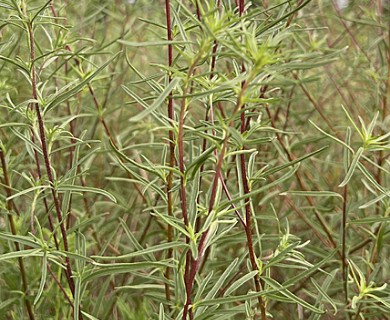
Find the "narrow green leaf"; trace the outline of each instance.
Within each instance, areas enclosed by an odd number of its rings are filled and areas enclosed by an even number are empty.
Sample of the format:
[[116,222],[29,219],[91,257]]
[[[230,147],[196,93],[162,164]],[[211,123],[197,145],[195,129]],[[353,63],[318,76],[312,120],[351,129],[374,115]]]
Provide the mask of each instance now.
[[308,269],[293,277],[289,278],[283,285],[287,287],[294,285],[303,279],[307,278],[308,277],[313,273],[319,269],[321,271],[320,267],[331,260],[331,258],[339,251],[336,249],[331,252],[323,259],[312,266]]
[[389,222],[390,220],[390,216],[386,217],[373,216],[371,217],[370,217],[359,219],[349,221],[348,224],[360,225],[363,224],[370,224],[382,222]]
[[[12,304],[19,299],[17,298],[14,298],[10,299],[0,302],[0,311],[7,308],[8,306]],[[4,310],[3,312],[5,312]]]
[[[348,148],[344,148],[344,154],[343,161],[345,173],[347,173],[350,166],[350,151]],[[345,141],[346,145],[350,146],[351,144],[351,131],[350,127],[347,127]]]
[[30,22],[32,25],[34,21],[42,11],[44,11],[51,2],[53,0],[48,0],[35,14],[30,21]]
[[99,319],[86,312],[82,311],[81,310],[82,315],[91,320],[99,320]]
[[[77,145],[73,144],[74,151],[73,152],[72,167],[68,170],[68,174],[71,178],[67,181],[69,185],[75,185],[77,174],[78,167],[77,162],[79,157],[80,145]],[[72,190],[67,190],[69,191],[65,191],[62,202],[62,207],[61,209],[64,214],[68,214],[69,209],[71,205],[72,194]],[[81,140],[84,136],[86,132],[85,131],[79,136]]]
[[67,233],[70,234],[78,230],[78,231],[82,231],[86,228],[92,225],[96,222],[103,219],[106,216],[110,214],[111,213],[106,212],[101,214],[100,214],[85,220],[79,223],[75,223],[72,227],[67,230]]
[[328,137],[342,145],[347,148],[352,152],[353,152],[353,149],[347,144],[343,141],[335,137],[323,130],[319,127],[313,122],[310,119],[309,122],[312,125],[319,131]]
[[288,255],[300,245],[300,242],[294,242],[285,247],[284,249],[275,256],[271,258],[265,266],[263,266],[263,269],[267,269],[271,267],[272,267],[280,262],[281,262],[286,259]]
[[342,108],[344,112],[347,116],[351,123],[362,139],[363,140],[364,140],[364,136],[355,122],[352,117],[343,105],[341,105]]
[[[195,296],[194,301],[196,301],[200,300],[200,298],[208,285],[214,274],[215,273],[211,270],[203,280],[202,278],[199,284],[198,283],[198,288]],[[200,313],[196,312],[195,315],[197,315]]]
[[93,314],[97,315],[101,309],[103,309],[106,304],[107,301],[106,298],[107,291],[109,287],[111,284],[111,280],[112,279],[108,278],[106,280],[99,283],[99,290],[97,298],[93,299],[95,303],[92,311],[92,315]]
[[358,163],[358,167],[360,171],[367,179],[369,181],[382,193],[384,194],[388,194],[384,188],[379,184],[378,183],[373,176],[367,169],[364,165],[359,162]]
[[129,163],[133,165],[138,168],[142,169],[153,174],[155,174],[163,180],[165,179],[165,177],[162,172],[152,167],[148,166],[138,163],[125,155],[122,151],[118,150],[112,142],[110,139],[110,145],[111,147],[118,157],[120,159],[126,160]]
[[[156,81],[154,79],[162,77],[160,73],[147,77],[145,76],[133,65],[128,57],[127,52],[126,53],[125,57],[128,65],[141,79],[136,81],[130,82],[131,84],[146,83],[152,90],[156,92],[160,92],[164,90],[163,89],[161,85]],[[147,106],[143,99],[136,95],[133,97],[134,91],[132,91],[128,88],[126,86],[122,86],[128,94],[134,98],[137,102],[138,101],[140,100],[142,106]]]
[[200,167],[206,162],[210,155],[215,149],[215,146],[213,146],[204,151],[201,155],[188,166],[185,172],[185,176],[186,176],[188,180],[192,181],[194,178]]
[[237,258],[232,261],[232,262],[226,269],[221,276],[220,276],[215,284],[206,296],[205,299],[213,299],[217,293],[220,289],[227,278],[232,273],[236,266],[238,262],[238,258]]
[[30,237],[18,235],[13,235],[8,233],[0,232],[0,238],[11,241],[16,242],[35,248],[39,248],[41,247],[39,243],[35,241]]
[[31,141],[31,138],[28,138],[23,134],[14,128],[12,126],[10,129],[13,133],[16,136],[25,142],[27,152],[31,155],[32,159],[34,156],[34,152],[32,151],[36,151],[39,155],[43,155],[41,147]]
[[325,311],[319,309],[314,306],[313,306],[304,300],[295,295],[276,281],[274,279],[267,277],[261,277],[269,286],[278,291],[278,293],[283,295],[289,299],[290,300],[313,312],[321,314],[325,313]]
[[44,287],[46,282],[47,274],[47,252],[43,252],[42,262],[41,271],[41,279],[39,288],[33,304],[36,305],[38,302],[43,292]]
[[104,276],[108,276],[125,273],[129,273],[150,268],[158,268],[175,267],[171,264],[162,262],[135,262],[133,263],[126,263],[110,264],[106,264],[94,263],[95,267],[96,266],[101,268],[99,270],[93,271],[86,275],[82,276],[82,281],[86,283],[93,280]]
[[28,250],[23,250],[11,252],[3,254],[0,255],[0,261],[3,261],[18,258],[23,258],[31,256],[34,257],[39,257],[43,255],[43,253],[41,249],[26,249]]
[[162,284],[142,284],[138,285],[134,285],[120,286],[114,288],[117,290],[129,289],[136,290],[149,290],[151,289],[164,290],[165,286]]
[[75,280],[74,299],[74,301],[73,316],[75,320],[79,320],[80,305],[81,299],[81,281],[79,277],[76,277]]
[[16,127],[26,127],[30,126],[28,124],[20,123],[11,122],[7,122],[7,123],[0,124],[0,128],[4,128],[9,127],[13,128]]
[[280,195],[285,196],[283,195],[300,196],[319,197],[338,197],[342,199],[343,198],[339,193],[328,191],[288,191],[280,193]]
[[196,224],[196,220],[198,216],[198,208],[197,199],[199,195],[200,183],[200,171],[196,171],[190,188],[189,207],[189,211],[188,209],[189,215],[189,221],[190,225],[194,226]]
[[150,107],[137,114],[137,115],[130,119],[130,121],[134,122],[138,122],[148,115],[154,111],[164,102],[165,98],[167,98],[170,93],[176,86],[180,80],[180,78],[174,78],[168,85],[160,95],[158,96]]
[[206,299],[194,303],[194,308],[197,308],[201,306],[212,306],[218,304],[234,303],[246,301],[257,297],[266,295],[267,294],[264,291],[260,292],[251,292],[244,295],[234,296],[225,297],[206,300]]
[[44,185],[40,185],[38,186],[34,186],[26,189],[14,194],[6,199],[8,201],[26,194],[32,191],[37,190],[43,190],[49,188],[50,188],[50,186]]
[[[314,278],[310,278],[311,281],[316,288],[319,292],[322,297],[333,307],[334,311],[334,315],[336,315],[337,311],[337,307],[334,301],[326,292],[315,280]],[[335,277],[331,275],[328,277],[332,277],[332,279]]]
[[60,250],[53,250],[50,252],[54,255],[57,255],[70,258],[76,260],[83,261],[81,262],[95,263],[93,262],[95,261],[88,257],[77,253]]
[[285,174],[281,177],[261,187],[257,188],[249,193],[234,198],[230,201],[225,201],[222,203],[218,206],[223,208],[233,203],[233,204],[245,199],[245,198],[249,198],[253,196],[263,192],[277,185],[293,176],[298,169],[300,164],[298,163],[293,167]]
[[[328,148],[328,146],[325,146],[315,151],[303,156],[296,159],[287,163],[265,171],[259,176],[264,177],[266,177],[270,175],[280,171],[286,168],[299,163],[306,159],[311,157],[317,154],[322,152]],[[253,177],[256,178],[257,174]]]
[[72,88],[64,92],[62,92],[54,96],[54,98],[47,103],[45,107],[45,113],[49,112],[50,111],[61,103],[65,101],[79,92],[105,68],[114,60],[115,60],[120,53],[120,52],[113,56],[106,62],[85,78]]
[[388,197],[390,198],[390,194],[381,194],[370,201],[360,206],[359,205],[359,209],[365,209],[384,199]]
[[147,23],[145,24],[150,24],[154,26],[158,27],[164,30],[166,29],[166,25],[165,24],[159,23],[159,21],[154,20],[145,18],[143,17],[138,17],[138,20]]
[[384,299],[373,294],[367,294],[366,296],[373,298],[373,299],[382,304],[389,310],[390,310],[390,303],[385,300]]
[[171,218],[156,211],[152,213],[151,214],[159,216],[160,218],[170,225],[176,229],[184,235],[189,238],[191,238],[189,233],[182,227],[171,219]]
[[[13,11],[17,10],[8,4],[1,2],[0,3],[0,7],[1,7],[8,10],[15,10]],[[13,298],[12,300],[14,300]],[[8,301],[10,301],[9,299]]]
[[105,190],[92,187],[73,185],[67,185],[61,184],[57,189],[57,191],[62,192],[68,191],[75,192],[89,192],[103,195],[105,196],[115,203],[117,202],[116,198],[112,194]]
[[350,166],[346,175],[346,176],[343,181],[339,186],[339,187],[343,187],[348,184],[348,183],[352,177],[359,162],[359,160],[362,154],[363,154],[364,148],[362,147],[360,147],[356,153],[353,158]]
[[184,41],[166,41],[168,40],[163,41],[159,41],[141,42],[136,42],[128,41],[120,39],[118,42],[127,46],[134,47],[140,47],[144,48],[145,47],[158,46],[165,47],[163,46],[168,46],[169,44],[173,45],[178,44],[186,44],[190,42]]
[[92,256],[93,259],[104,260],[118,260],[131,258],[148,254],[160,251],[177,248],[181,248],[188,247],[188,245],[182,242],[167,242],[169,243],[165,243],[154,246],[141,250],[137,251],[127,254],[119,256],[111,256],[113,257],[105,256]]
[[26,65],[24,65],[20,62],[9,58],[4,56],[0,55],[0,60],[3,60],[18,67],[23,70],[28,74],[30,73],[30,71]]
[[257,35],[260,35],[270,29],[274,26],[278,24],[282,21],[287,19],[290,16],[294,14],[300,10],[304,7],[309,3],[312,1],[310,0],[306,0],[292,10],[290,11],[286,14],[277,19],[276,19],[268,24],[267,24],[257,32]]
[[135,237],[127,225],[125,221],[121,218],[119,218],[120,223],[126,234],[131,242],[131,243],[138,251],[142,251],[144,249],[142,246]]
[[228,296],[244,284],[251,279],[257,274],[258,274],[258,271],[251,271],[243,276],[237,280],[225,291],[224,296]]
[[160,303],[159,310],[159,320],[165,320],[164,306],[163,303]]

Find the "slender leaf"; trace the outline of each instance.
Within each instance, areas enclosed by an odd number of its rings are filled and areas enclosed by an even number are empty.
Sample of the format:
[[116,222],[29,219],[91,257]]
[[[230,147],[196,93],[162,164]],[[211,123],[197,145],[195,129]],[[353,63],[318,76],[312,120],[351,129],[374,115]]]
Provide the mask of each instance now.
[[118,53],[113,56],[101,66],[77,84],[72,88],[70,89],[55,95],[54,96],[46,105],[45,108],[45,113],[47,113],[52,110],[60,104],[65,101],[74,96],[79,92],[90,82],[105,68],[114,60],[115,60],[120,53]]
[[161,105],[171,92],[176,86],[179,82],[181,78],[175,78],[171,80],[171,81],[164,90],[155,100],[152,105],[132,118],[129,120],[133,122],[138,122],[147,116],[161,106]]
[[339,187],[343,187],[348,184],[348,183],[352,177],[352,176],[356,169],[360,158],[363,153],[364,149],[363,147],[360,147],[356,153],[353,158],[350,166],[346,175],[346,176],[339,186]]
[[252,279],[257,273],[258,275],[258,271],[251,271],[240,278],[234,282],[233,282],[231,286],[230,285],[226,291],[225,290],[224,296],[228,296],[244,284],[248,281]]
[[342,199],[342,197],[339,193],[328,191],[285,191],[287,192],[283,192],[279,194],[282,195],[301,196],[318,197],[338,197]]
[[98,189],[98,188],[84,186],[70,185],[61,184],[57,189],[57,191],[62,192],[70,191],[73,192],[89,192],[99,194],[104,196],[108,198],[115,203],[117,202],[115,196],[110,193],[109,192],[102,189]]
[[94,263],[95,266],[99,267],[99,270],[92,271],[82,277],[82,282],[88,282],[104,276],[110,276],[125,273],[131,273],[136,271],[143,270],[151,268],[159,268],[174,267],[171,264],[162,262],[136,262],[132,263],[128,263],[106,264]]
[[165,243],[154,246],[141,250],[137,251],[127,254],[119,256],[107,257],[109,256],[92,256],[93,259],[104,260],[118,260],[131,258],[148,254],[160,251],[179,248],[183,248],[188,247],[188,245],[184,243],[180,242],[167,242],[169,243]]
[[38,302],[43,292],[46,281],[47,275],[47,253],[45,252],[43,252],[42,262],[41,271],[41,279],[39,288],[36,296],[34,301],[34,305],[36,305]]

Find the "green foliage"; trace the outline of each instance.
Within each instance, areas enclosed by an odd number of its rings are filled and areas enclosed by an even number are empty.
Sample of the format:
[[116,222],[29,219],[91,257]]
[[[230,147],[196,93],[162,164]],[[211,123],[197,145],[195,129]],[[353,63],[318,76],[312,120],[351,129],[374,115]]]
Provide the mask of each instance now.
[[1,160],[0,227],[0,319],[271,319],[386,319],[390,313],[389,287],[390,155],[390,17],[387,1],[352,1],[344,8],[339,8],[336,1],[236,1],[223,0],[119,1],[84,1],[0,0],[0,156]]

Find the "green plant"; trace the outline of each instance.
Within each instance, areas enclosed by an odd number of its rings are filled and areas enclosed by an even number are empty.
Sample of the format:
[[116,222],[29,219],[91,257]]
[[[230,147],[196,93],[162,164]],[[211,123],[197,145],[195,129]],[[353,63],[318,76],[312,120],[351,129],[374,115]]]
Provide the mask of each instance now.
[[236,1],[206,0],[135,2],[90,0],[85,2],[0,0],[0,104],[1,108],[0,149],[2,185],[0,227],[0,319],[263,319],[387,319],[390,307],[388,282],[389,164],[390,23],[387,2],[352,3],[341,9],[336,2],[290,1]]

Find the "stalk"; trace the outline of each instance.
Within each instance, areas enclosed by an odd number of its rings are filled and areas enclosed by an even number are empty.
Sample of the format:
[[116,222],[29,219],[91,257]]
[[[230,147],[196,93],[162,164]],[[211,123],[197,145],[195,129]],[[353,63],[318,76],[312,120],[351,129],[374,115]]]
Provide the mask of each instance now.
[[[198,248],[198,258],[195,260],[191,259],[192,261],[190,269],[190,261],[188,257],[192,258],[190,251],[187,251],[186,269],[186,273],[185,277],[187,297],[186,303],[184,307],[182,320],[186,320],[190,304],[191,304],[191,294],[194,282],[195,277],[202,261],[205,249],[205,246],[209,230],[203,232],[200,241]],[[226,153],[227,144],[228,138],[227,140],[228,135],[226,135],[220,155],[217,163],[216,172],[213,182],[212,190],[210,198],[208,213],[210,214],[214,207],[217,192],[218,182],[225,153]],[[192,308],[190,311],[190,319],[193,320]]]
[[[389,49],[390,41],[390,20],[388,26],[389,28],[387,40],[388,40],[387,46],[388,50],[387,55],[387,74],[385,84],[385,88],[382,99],[382,121],[384,122],[387,116],[389,106],[387,106],[388,102],[388,98],[390,95],[390,47]],[[371,263],[375,263],[378,258],[378,239],[376,240],[373,246],[370,261]],[[378,166],[382,166],[386,156],[383,149],[380,149],[378,155],[377,162]],[[382,171],[378,167],[377,171],[375,175],[375,179],[380,186],[383,182],[382,175]],[[376,239],[378,238],[384,227],[384,223],[382,223],[376,228],[375,233]],[[379,216],[380,214],[380,206],[379,202],[376,206],[376,215]],[[383,130],[381,130],[381,134],[387,133]]]
[[72,308],[74,307],[73,303],[66,291],[65,289],[57,277],[52,270],[49,264],[48,263],[47,268],[50,274],[56,283],[60,290],[64,295],[65,298],[69,303]]
[[[56,214],[59,223],[64,247],[65,251],[69,251],[67,236],[66,230],[63,222],[63,217],[61,212],[59,200],[55,190],[54,182],[51,164],[47,146],[45,131],[44,127],[44,123],[40,109],[39,104],[35,102],[32,104],[34,105],[38,121],[39,132],[45,167],[47,173]],[[34,64],[35,60],[35,43],[33,30],[31,22],[29,19],[26,23],[28,32],[30,49],[31,73],[32,93],[32,97],[34,100],[38,100],[37,89],[37,81],[35,68]],[[71,292],[74,297],[74,282],[72,276],[72,272],[69,258],[65,257],[66,276]]]
[[[210,67],[210,71],[209,80],[213,79],[216,62],[216,55],[218,48],[218,44],[217,40],[214,40],[212,49]],[[205,122],[210,121],[214,125],[214,110],[212,100],[211,100],[209,108],[210,109],[206,108],[205,117],[204,115]],[[202,183],[202,174],[204,170],[204,164],[202,164],[200,168],[199,189],[201,189]],[[206,151],[207,145],[207,141],[204,137],[202,144],[202,152]],[[198,1],[196,2],[197,10],[198,20],[201,21],[201,13],[200,13]],[[201,220],[198,218],[196,222],[196,231],[199,231]],[[220,4],[220,0],[218,0],[215,7],[219,8]],[[199,204],[200,198],[198,195],[197,200],[197,204]],[[215,131],[213,128],[212,133],[215,137]],[[214,153],[217,158],[216,150]],[[205,130],[205,134],[207,134],[207,130]],[[228,190],[225,187],[224,190]]]
[[[209,235],[209,229],[202,233],[198,248],[198,256],[196,260],[192,259],[191,253],[187,250],[187,256],[185,270],[185,281],[187,298],[184,307],[182,320],[186,320],[189,313],[191,320],[193,319],[192,309],[189,308],[192,302],[191,295],[195,278],[196,275],[204,258],[206,241]],[[226,132],[221,150],[221,152],[219,153],[212,186],[208,210],[208,214],[210,214],[214,208],[217,193],[218,183],[222,176],[221,171],[228,144],[229,134]],[[231,127],[234,123],[234,116],[241,109],[243,104],[242,101],[244,93],[247,87],[247,83],[244,83],[242,88],[237,98],[236,106],[228,123],[228,127]],[[260,296],[259,302],[262,315],[264,315],[263,320],[266,320],[265,313],[265,308],[262,308],[262,299]],[[253,246],[253,242],[249,250],[254,254]],[[183,100],[182,109],[185,105],[185,97]],[[194,67],[190,67],[190,72],[192,73]],[[239,220],[245,225],[242,218]],[[254,260],[255,265],[257,270],[256,260]],[[245,229],[248,237],[247,228],[247,226]],[[182,91],[186,94],[186,89]],[[179,127],[179,137],[180,135],[180,125]],[[179,148],[180,146],[180,138],[179,140]],[[257,276],[259,280],[258,274]]]
[[[173,172],[171,169],[168,174],[167,181],[167,197],[168,215],[172,217],[173,215],[173,205],[172,192],[171,192],[173,184]],[[169,140],[169,165],[172,169],[175,165],[175,151],[174,134],[173,130],[169,130],[168,136]],[[170,5],[170,0],[165,0],[166,10],[166,15],[167,35],[168,41],[173,41],[172,33]],[[175,116],[174,108],[173,104],[172,91],[168,98],[168,116],[172,123],[173,124]],[[165,284],[165,293],[167,301],[170,301],[170,293],[169,282],[171,270],[168,266],[165,273],[165,276],[168,281]],[[173,61],[173,51],[172,44],[168,44],[168,64],[171,68]],[[168,242],[172,242],[173,237],[173,233],[172,226],[168,224],[167,231],[167,238]],[[169,248],[168,253],[168,259],[171,259],[173,255],[173,250]],[[169,73],[169,82],[173,81]]]
[[[180,182],[180,189],[181,209],[184,222],[185,226],[189,228],[189,222],[187,208],[186,187],[184,177],[185,170],[184,155],[184,124],[185,116],[187,105],[187,100],[186,96],[188,92],[189,88],[190,78],[194,70],[196,64],[195,60],[190,67],[187,73],[187,77],[183,89],[183,97],[182,101],[179,115],[178,142],[179,164],[179,169],[181,173]],[[192,303],[191,295],[193,283],[191,280],[191,271],[190,267],[193,261],[190,249],[186,254],[186,259],[184,279],[185,283],[186,291],[186,302],[184,306],[183,313],[183,320],[187,319],[188,312],[191,320],[193,319],[193,314],[192,309],[189,309],[189,307]],[[190,240],[186,235],[186,244],[189,244]]]
[[[35,319],[31,303],[28,297],[28,287],[26,273],[22,257],[18,257],[18,261],[21,277],[24,296],[23,298],[28,314],[30,320],[34,320]],[[11,188],[5,159],[2,147],[0,151],[1,164],[3,172],[4,179],[4,183],[6,194],[8,198],[12,196]],[[12,235],[16,235],[16,229],[12,214],[10,213],[14,207],[12,200],[7,200],[7,209],[9,213],[7,215]],[[14,242],[16,251],[20,251],[20,247],[18,242]]]
[[[193,319],[193,313],[190,307],[192,303],[191,295],[194,283],[195,277],[200,267],[205,255],[205,249],[206,241],[210,230],[205,230],[202,235],[198,247],[198,258],[195,260],[193,259],[190,251],[187,251],[186,257],[185,274],[184,276],[186,289],[186,302],[184,306],[182,319],[185,320],[189,314],[191,320]],[[188,70],[186,83],[183,89],[183,97],[179,118],[179,133],[178,137],[179,161],[179,168],[183,175],[185,170],[184,161],[184,144],[183,140],[184,128],[184,119],[187,101],[185,97],[188,91],[190,78],[195,68],[197,61],[194,61]],[[221,151],[219,155],[215,154],[218,159],[216,167],[216,174],[214,178],[212,188],[209,205],[208,212],[210,214],[214,207],[217,193],[218,181],[221,181],[224,190],[229,199],[232,199],[224,182],[221,171],[223,160],[226,152],[229,135],[226,134]],[[186,198],[184,177],[182,175],[180,192],[181,196],[181,205],[184,223],[188,226],[188,218]],[[241,104],[242,96],[245,89],[241,91],[241,92],[237,100],[237,106],[233,112],[233,116],[228,126],[232,125],[234,120],[234,116],[240,108],[239,105]],[[245,226],[245,223],[238,210],[235,210],[236,214],[243,225]],[[210,114],[212,123],[214,120],[213,111],[211,106]],[[214,54],[217,49],[217,43],[214,41],[213,52]],[[212,66],[215,67],[215,60],[212,60]],[[188,237],[186,239],[186,243],[190,243]]]
[[[252,224],[251,201],[250,197],[247,197],[244,199],[245,203],[245,231],[246,235],[250,261],[253,271],[258,270],[256,254],[254,250],[252,232]],[[246,164],[245,156],[242,152],[239,156],[240,162],[241,173],[241,177],[237,177],[242,181],[244,196],[250,193],[247,177]],[[239,98],[237,105],[237,109],[241,110],[240,119],[240,131],[242,135],[246,132],[245,106]],[[266,320],[267,318],[265,307],[264,299],[260,296],[258,298],[258,302],[261,314],[261,319]],[[259,275],[257,272],[254,278],[255,288],[257,292],[261,292],[262,286]],[[245,5],[245,0],[239,0],[239,16],[243,16]],[[242,83],[242,93],[246,87],[246,83],[244,80]],[[246,71],[244,63],[243,62],[241,68],[243,73]],[[242,146],[243,151],[246,147]],[[267,5],[265,2],[265,9]]]
[[[45,210],[48,220],[49,224],[49,228],[53,235],[53,239],[55,244],[56,249],[59,250],[59,244],[56,233],[54,229],[53,218],[51,212],[50,212],[46,197],[44,195],[43,200]],[[34,148],[33,153],[34,151],[34,159],[36,164],[38,177],[41,181],[42,177],[41,167],[40,165],[37,151]],[[31,139],[34,144],[35,142],[35,136],[33,131],[31,131]],[[42,194],[45,195],[45,191],[46,190],[42,189]],[[34,232],[34,230],[32,227],[32,232]]]
[[343,284],[345,300],[345,304],[347,307],[348,303],[348,271],[347,267],[346,250],[346,234],[347,212],[347,194],[348,188],[346,184],[343,189],[343,201],[342,222],[342,264]]
[[[251,200],[248,196],[244,199],[245,203],[245,231],[246,235],[250,261],[253,270],[258,270],[256,259],[257,260],[254,250],[252,232],[252,225]],[[239,177],[243,185],[243,190],[245,196],[250,193],[247,176],[245,155],[242,152],[239,156],[241,172],[241,177]],[[241,110],[240,119],[241,121],[240,126],[240,130],[241,134],[245,134],[246,129],[244,105],[243,103],[239,108]],[[266,320],[267,319],[265,307],[265,304],[262,297],[258,296],[258,301],[261,313],[261,319]],[[257,292],[261,292],[262,288],[259,275],[257,273],[254,278],[255,286]],[[242,66],[243,72],[245,72],[245,68],[243,64]],[[244,151],[245,146],[241,147]],[[241,86],[245,86],[244,82]]]

